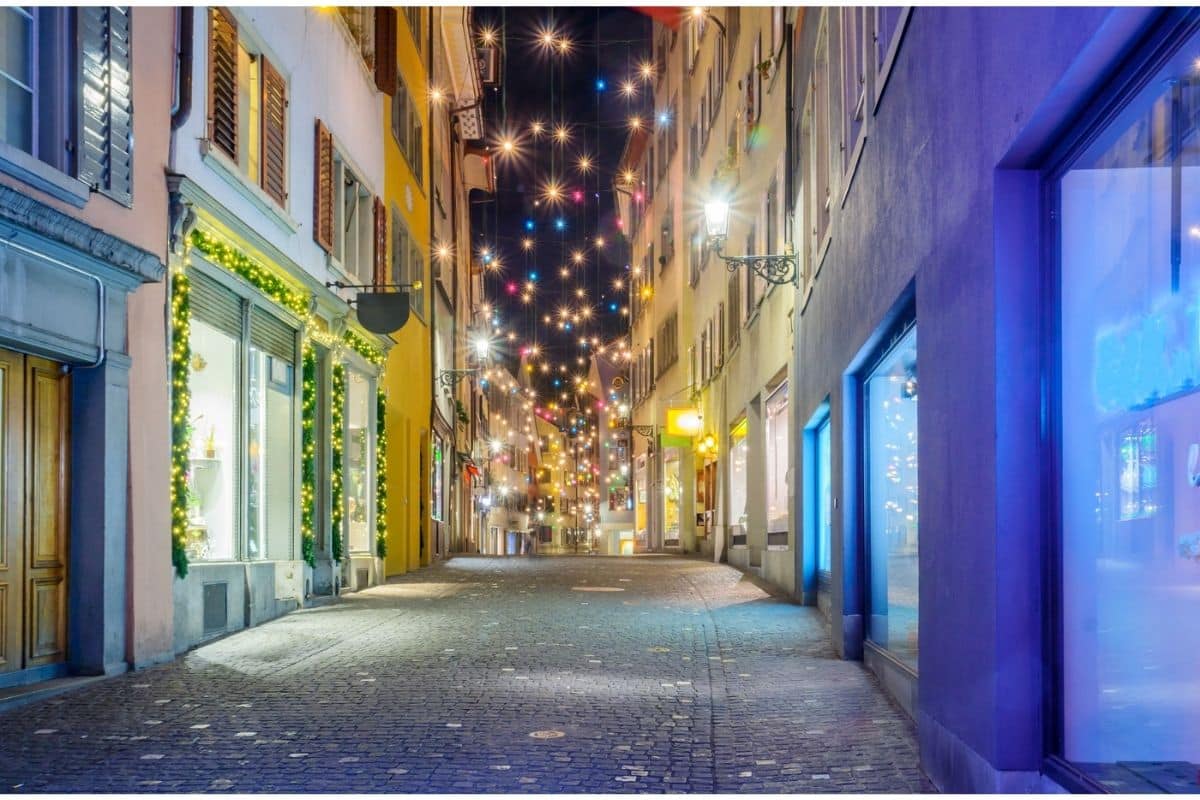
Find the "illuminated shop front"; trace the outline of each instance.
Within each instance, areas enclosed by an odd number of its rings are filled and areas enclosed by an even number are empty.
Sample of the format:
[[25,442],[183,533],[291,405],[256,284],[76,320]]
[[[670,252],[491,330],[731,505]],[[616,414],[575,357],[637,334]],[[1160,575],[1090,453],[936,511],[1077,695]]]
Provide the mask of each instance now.
[[868,640],[915,673],[918,663],[918,505],[916,327],[912,326],[886,351],[866,377],[864,395],[867,556]]
[[1197,75],[1200,36],[1193,36],[1086,148],[1070,161],[1055,183],[1062,220],[1059,259],[1059,301],[1061,312],[1061,508],[1060,573],[1052,578],[1059,593],[1061,674],[1057,676],[1060,754],[1099,780],[1120,781],[1119,791],[1145,791],[1144,779],[1159,787],[1172,780],[1195,781],[1200,760],[1200,692],[1196,691],[1200,646],[1200,80]]
[[748,423],[744,416],[730,429],[729,488],[727,510],[728,541],[731,546],[742,547],[747,546],[748,520],[747,497],[748,499],[747,470],[749,448],[747,439]]
[[187,435],[190,469],[187,491],[188,524],[186,550],[190,563],[244,560],[291,560],[297,557],[296,517],[298,478],[295,467],[298,426],[296,371],[296,329],[289,322],[247,301],[208,275],[196,272],[191,277],[191,356],[189,364],[190,408]]
[[681,499],[681,478],[680,450],[676,447],[668,447],[663,449],[663,547],[675,547],[680,545]]
[[765,417],[766,439],[765,445],[766,463],[767,543],[769,547],[787,548],[788,542],[789,520],[789,501],[788,480],[790,472],[788,409],[788,385],[785,380],[767,399],[765,405]]

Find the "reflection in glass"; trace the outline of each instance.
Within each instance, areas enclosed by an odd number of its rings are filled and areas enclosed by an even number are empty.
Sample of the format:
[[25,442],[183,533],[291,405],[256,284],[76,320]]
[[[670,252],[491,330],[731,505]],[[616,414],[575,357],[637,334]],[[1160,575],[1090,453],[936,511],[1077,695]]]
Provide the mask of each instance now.
[[[728,518],[731,537],[746,535],[748,526],[747,511],[747,478],[748,444],[746,437],[746,423],[744,419],[731,431],[730,462],[730,484]],[[731,539],[731,543],[745,543],[745,540],[735,540]]]
[[1191,781],[1200,757],[1200,461],[1200,181],[1200,77],[1195,66],[1200,44],[1194,38],[1068,170],[1059,184],[1061,208],[1062,624],[1064,756],[1080,762],[1192,762]]
[[831,432],[830,418],[826,418],[820,425],[816,434],[816,492],[815,523],[817,535],[817,567],[820,572],[830,573],[831,567],[832,495]]
[[671,545],[678,544],[680,537],[680,517],[681,485],[679,452],[678,448],[665,448],[664,453],[664,545]]
[[364,375],[351,369],[347,373],[347,432],[345,450],[346,471],[345,492],[347,507],[346,513],[349,546],[352,552],[369,552],[373,495],[372,464],[374,436],[374,429],[371,423],[372,382]]
[[866,466],[868,487],[867,510],[870,583],[869,638],[915,670],[918,657],[918,507],[916,330],[914,326],[882,359],[866,380],[867,438]]
[[294,495],[293,464],[294,452],[293,365],[251,346],[249,363],[248,448],[249,478],[247,485],[248,524],[247,557],[251,559],[292,559]]
[[237,485],[240,461],[237,444],[240,346],[237,339],[194,316],[190,323],[191,360],[189,367],[190,413],[188,432],[190,466],[187,484],[188,541],[186,547],[190,561],[229,560],[236,558],[235,537],[237,526]]
[[788,386],[785,381],[766,401],[766,471],[767,533],[788,532],[789,515],[787,483],[789,464],[788,417]]

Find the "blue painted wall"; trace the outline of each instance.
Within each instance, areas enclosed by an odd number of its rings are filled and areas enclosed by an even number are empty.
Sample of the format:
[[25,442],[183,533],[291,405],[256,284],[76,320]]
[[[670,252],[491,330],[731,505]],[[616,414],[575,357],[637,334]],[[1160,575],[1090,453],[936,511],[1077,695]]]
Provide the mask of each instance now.
[[[1039,454],[1039,182],[1036,169],[1155,14],[1154,10],[919,8],[913,11],[843,206],[836,192],[830,248],[794,334],[800,375],[792,392],[797,431],[828,395],[833,419],[835,496],[834,552],[852,567],[862,553],[856,542],[855,435],[845,427],[858,413],[847,401],[845,374],[857,368],[908,290],[914,291],[918,329],[921,607],[917,721],[926,770],[943,789],[1003,791],[1036,788],[1042,756],[1042,592]],[[835,559],[833,589],[834,639],[848,657],[858,656],[861,583]]]

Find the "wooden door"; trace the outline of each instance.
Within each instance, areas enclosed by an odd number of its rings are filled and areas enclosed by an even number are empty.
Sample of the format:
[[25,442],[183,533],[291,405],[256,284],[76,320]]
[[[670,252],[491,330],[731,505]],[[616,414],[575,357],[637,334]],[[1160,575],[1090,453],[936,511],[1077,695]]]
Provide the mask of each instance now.
[[67,555],[67,524],[66,491],[68,476],[68,378],[62,374],[60,365],[44,359],[26,357],[25,385],[26,403],[26,582],[26,668],[66,660]]
[[67,553],[67,418],[69,381],[55,362],[0,350],[0,575],[0,673],[60,662],[66,659]]
[[22,356],[0,349],[0,674],[20,669],[23,665],[24,551],[23,519],[24,475],[24,360]]

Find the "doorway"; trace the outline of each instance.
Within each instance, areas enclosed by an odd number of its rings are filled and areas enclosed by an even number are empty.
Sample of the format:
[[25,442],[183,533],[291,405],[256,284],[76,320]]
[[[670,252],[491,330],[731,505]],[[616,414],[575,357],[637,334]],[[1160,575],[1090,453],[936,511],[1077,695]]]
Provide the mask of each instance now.
[[55,362],[0,349],[0,674],[65,662],[67,654],[67,516],[69,379]]

